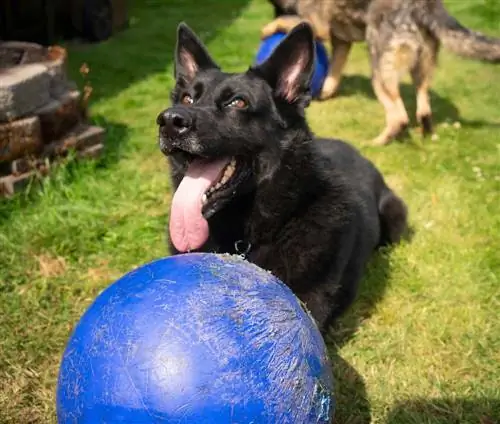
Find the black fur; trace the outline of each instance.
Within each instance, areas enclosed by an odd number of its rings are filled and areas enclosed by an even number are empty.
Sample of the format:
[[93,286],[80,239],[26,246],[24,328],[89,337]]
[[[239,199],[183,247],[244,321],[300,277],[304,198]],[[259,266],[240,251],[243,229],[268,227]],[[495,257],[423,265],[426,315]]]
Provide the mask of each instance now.
[[[211,237],[200,251],[236,253],[235,242],[251,247],[246,258],[280,278],[306,303],[322,330],[353,302],[366,263],[374,249],[381,245],[398,241],[406,227],[406,206],[387,186],[378,170],[353,147],[339,140],[314,138],[304,117],[304,109],[310,101],[309,85],[314,61],[313,30],[306,24],[301,24],[292,31],[265,63],[240,74],[228,74],[220,71],[196,36],[184,23],[178,29],[176,72],[177,83],[172,94],[173,105],[158,116],[161,150],[169,157],[174,188],[178,186],[191,159],[197,156],[212,158],[237,156],[243,176],[229,198],[225,198],[207,213]],[[174,137],[166,130],[165,115],[176,112],[189,122],[189,132]],[[243,98],[247,103],[247,108],[237,109],[226,106],[233,98]],[[187,92],[194,100],[192,105],[181,104],[181,100]],[[171,244],[172,254],[180,253]]]

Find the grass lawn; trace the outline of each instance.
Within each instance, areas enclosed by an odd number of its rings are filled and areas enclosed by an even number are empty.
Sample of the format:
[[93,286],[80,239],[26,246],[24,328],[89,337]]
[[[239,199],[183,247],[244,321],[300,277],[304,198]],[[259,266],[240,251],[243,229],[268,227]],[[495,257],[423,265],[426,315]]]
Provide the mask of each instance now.
[[[362,143],[377,134],[384,124],[383,111],[371,92],[366,45],[355,45],[338,99],[313,104],[307,111],[312,128],[320,135],[349,139],[380,167],[390,183],[409,204],[413,238],[389,252],[380,252],[371,263],[358,301],[329,338],[337,380],[337,423],[471,423],[500,424],[500,67],[459,59],[443,50],[431,97],[440,140],[422,142],[415,130],[411,140],[379,149]],[[142,0],[132,7],[130,29],[99,45],[70,46],[70,65],[73,78],[82,86],[83,80],[77,69],[85,61],[90,67],[89,79],[93,87],[91,119],[107,128],[107,155],[100,161],[62,166],[45,181],[42,189],[31,189],[9,201],[0,201],[0,424],[54,423],[54,395],[59,361],[71,328],[98,293],[115,279],[138,265],[166,254],[165,230],[169,209],[170,189],[166,163],[156,144],[156,114],[169,104],[169,91],[172,86],[172,57],[177,22],[184,19],[204,38],[214,56],[226,70],[243,70],[252,61],[259,38],[259,29],[273,14],[265,0]],[[500,36],[500,3],[496,0],[447,0],[448,9],[466,25]],[[415,112],[413,89],[408,83],[402,89],[411,115]]]

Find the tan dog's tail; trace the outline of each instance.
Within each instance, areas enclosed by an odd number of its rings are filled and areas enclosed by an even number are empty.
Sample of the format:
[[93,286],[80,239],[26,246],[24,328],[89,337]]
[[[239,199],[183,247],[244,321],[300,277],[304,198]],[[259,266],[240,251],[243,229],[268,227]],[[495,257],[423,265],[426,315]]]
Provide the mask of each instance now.
[[496,63],[500,63],[500,38],[489,37],[479,32],[471,30],[465,27],[447,12],[441,2],[435,2],[438,3],[436,8],[417,11],[418,17],[421,22],[430,29],[446,48],[457,55],[473,59]]

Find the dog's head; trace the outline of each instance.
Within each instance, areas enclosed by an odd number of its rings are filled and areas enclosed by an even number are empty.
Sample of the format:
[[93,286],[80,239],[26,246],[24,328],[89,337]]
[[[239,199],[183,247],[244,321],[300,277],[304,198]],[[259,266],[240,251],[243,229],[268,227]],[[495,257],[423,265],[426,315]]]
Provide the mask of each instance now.
[[[179,250],[198,249],[206,240],[208,228],[207,220],[235,198],[256,189],[257,185],[269,180],[279,165],[281,156],[287,150],[299,131],[308,131],[303,112],[311,100],[310,87],[315,57],[313,33],[309,25],[302,23],[289,33],[264,63],[249,68],[246,72],[232,74],[223,72],[211,57],[202,43],[187,25],[181,23],[178,28],[175,67],[176,84],[172,94],[172,106],[159,114],[158,118],[160,147],[181,175],[176,176],[182,180],[174,196],[170,221],[170,230],[174,244]],[[197,240],[192,234],[200,234]]]

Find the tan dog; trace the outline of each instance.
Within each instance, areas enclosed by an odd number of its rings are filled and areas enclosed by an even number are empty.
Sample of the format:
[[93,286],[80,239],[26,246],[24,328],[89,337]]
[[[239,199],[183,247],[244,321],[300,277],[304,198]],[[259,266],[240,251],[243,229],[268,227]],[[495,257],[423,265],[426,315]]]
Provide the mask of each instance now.
[[276,19],[262,28],[262,37],[268,36],[278,31],[288,32],[301,21],[308,21],[314,29],[317,40],[330,40],[332,48],[331,64],[319,98],[326,99],[335,95],[340,83],[343,69],[347,60],[352,43],[367,40],[371,60],[373,89],[386,114],[386,127],[374,141],[376,145],[385,145],[407,128],[409,120],[399,89],[401,77],[409,71],[416,87],[417,105],[417,117],[424,135],[433,134],[432,119],[429,90],[441,43],[452,52],[465,57],[491,62],[500,62],[500,40],[469,30],[448,14],[441,0],[270,0],[275,7]]

